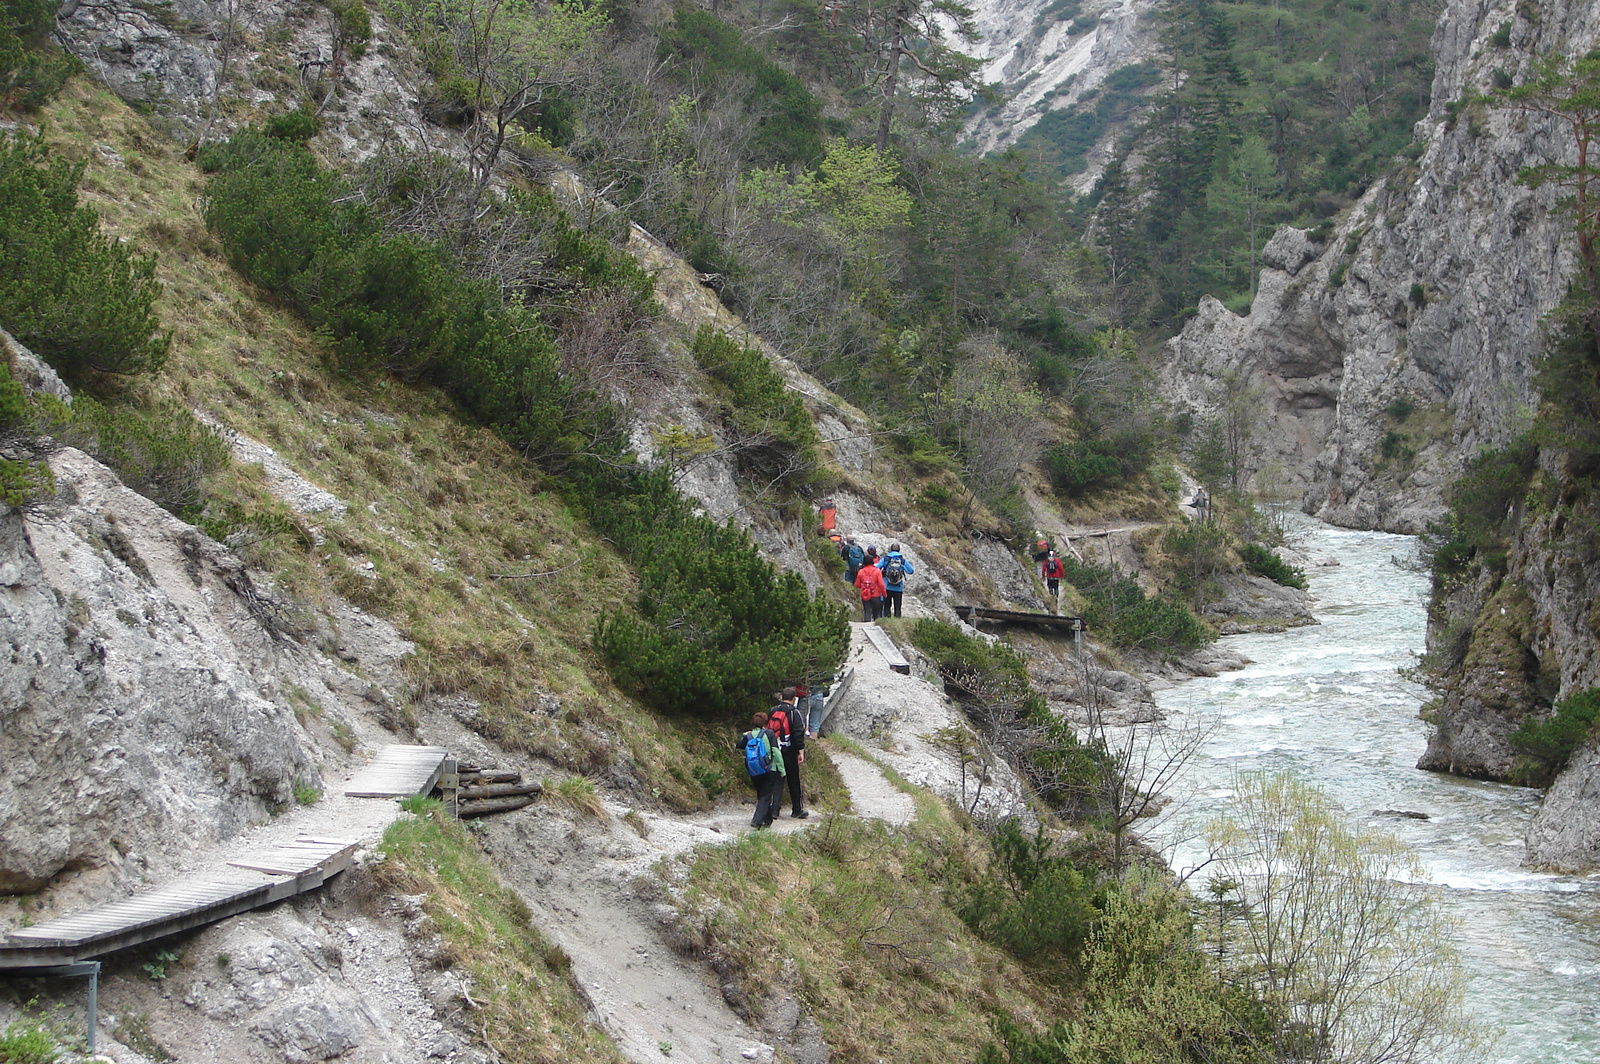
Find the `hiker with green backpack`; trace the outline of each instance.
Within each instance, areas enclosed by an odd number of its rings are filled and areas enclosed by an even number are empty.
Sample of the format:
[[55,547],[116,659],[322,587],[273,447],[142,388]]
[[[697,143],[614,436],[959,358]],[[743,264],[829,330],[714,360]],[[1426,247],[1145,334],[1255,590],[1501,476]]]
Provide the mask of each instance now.
[[768,713],[757,711],[752,717],[752,729],[741,736],[741,748],[745,758],[746,768],[757,796],[757,807],[751,823],[752,828],[765,828],[771,825],[781,805],[784,781],[784,765],[775,736],[768,726]]

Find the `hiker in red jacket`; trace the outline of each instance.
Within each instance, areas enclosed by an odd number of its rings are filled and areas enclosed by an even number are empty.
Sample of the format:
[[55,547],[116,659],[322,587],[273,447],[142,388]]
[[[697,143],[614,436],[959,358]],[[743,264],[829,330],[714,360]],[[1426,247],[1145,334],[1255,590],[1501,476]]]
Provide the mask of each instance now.
[[877,620],[882,614],[882,610],[886,595],[886,590],[882,571],[876,567],[876,547],[869,547],[866,560],[856,576],[854,584],[860,590],[863,606],[864,618],[868,623]]
[[1063,561],[1054,550],[1048,550],[1041,566],[1041,576],[1046,582],[1049,593],[1052,599],[1052,612],[1057,612],[1059,608],[1059,583],[1066,575]]

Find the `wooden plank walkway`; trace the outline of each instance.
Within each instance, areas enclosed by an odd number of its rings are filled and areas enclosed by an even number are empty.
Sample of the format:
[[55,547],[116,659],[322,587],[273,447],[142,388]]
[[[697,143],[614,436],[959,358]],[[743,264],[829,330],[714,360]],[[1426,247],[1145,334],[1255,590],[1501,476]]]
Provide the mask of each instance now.
[[228,863],[238,869],[176,882],[128,898],[0,935],[0,968],[28,968],[67,964],[95,957],[224,919],[320,887],[327,879],[348,867],[359,842],[301,837],[294,842]]
[[958,616],[967,621],[982,619],[1010,623],[1022,623],[1074,632],[1087,630],[1082,618],[1050,614],[958,605],[953,608]]
[[[33,969],[71,964],[215,922],[316,888],[349,866],[361,840],[302,834],[291,841],[264,844],[257,851],[232,859],[213,871],[31,927],[0,932],[0,969]],[[445,748],[395,744],[386,746],[347,783],[346,796],[394,798],[427,793],[437,782],[449,753]]]
[[402,798],[428,793],[438,781],[448,752],[445,748],[392,744],[381,748],[376,756],[347,783],[344,794],[355,797]]
[[864,628],[864,634],[894,671],[908,675],[911,667],[886,631],[869,622]]

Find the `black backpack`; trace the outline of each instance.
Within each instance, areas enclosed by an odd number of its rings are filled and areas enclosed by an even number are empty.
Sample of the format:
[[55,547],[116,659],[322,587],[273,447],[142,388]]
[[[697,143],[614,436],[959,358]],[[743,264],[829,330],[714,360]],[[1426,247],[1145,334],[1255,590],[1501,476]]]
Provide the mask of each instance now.
[[897,556],[890,556],[884,566],[883,573],[886,584],[903,584],[906,573],[903,559]]

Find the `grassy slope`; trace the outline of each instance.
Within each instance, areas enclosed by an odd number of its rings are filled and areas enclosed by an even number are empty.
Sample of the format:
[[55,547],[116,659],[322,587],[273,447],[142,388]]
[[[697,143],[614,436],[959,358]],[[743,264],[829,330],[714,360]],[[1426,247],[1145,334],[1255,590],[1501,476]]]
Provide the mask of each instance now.
[[210,510],[239,528],[247,559],[308,611],[322,612],[331,590],[391,619],[418,647],[408,666],[415,697],[463,695],[481,702],[481,730],[510,749],[538,754],[572,770],[596,774],[621,766],[664,805],[684,810],[705,807],[712,792],[733,782],[719,733],[694,721],[672,722],[642,712],[611,685],[588,645],[599,614],[619,607],[635,587],[630,569],[567,506],[550,482],[490,432],[461,422],[440,393],[379,378],[345,379],[328,372],[317,339],[231,272],[200,218],[204,179],[176,146],[104,88],[80,77],[41,116],[56,152],[89,162],[81,197],[101,214],[108,229],[139,250],[157,252],[164,294],[156,310],[174,336],[172,358],[149,394],[176,398],[275,450],[291,467],[351,504],[345,517],[291,515],[269,495],[260,467],[237,464],[212,481]]

